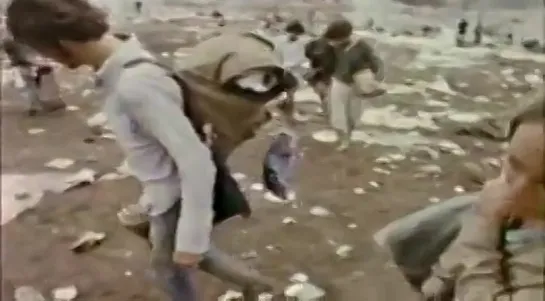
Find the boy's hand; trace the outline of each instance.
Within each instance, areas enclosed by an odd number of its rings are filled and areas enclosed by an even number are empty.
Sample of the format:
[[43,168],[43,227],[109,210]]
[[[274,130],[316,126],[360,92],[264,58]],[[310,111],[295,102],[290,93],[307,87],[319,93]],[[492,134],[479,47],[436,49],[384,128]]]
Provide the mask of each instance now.
[[176,251],[173,255],[173,260],[174,262],[182,267],[197,267],[198,265],[202,260],[202,256],[201,254],[197,254],[184,252],[180,252]]

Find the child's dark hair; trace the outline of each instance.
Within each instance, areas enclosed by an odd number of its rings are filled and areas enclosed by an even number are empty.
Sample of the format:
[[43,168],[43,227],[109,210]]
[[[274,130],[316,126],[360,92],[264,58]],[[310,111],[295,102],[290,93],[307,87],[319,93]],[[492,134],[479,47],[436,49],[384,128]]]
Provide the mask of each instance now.
[[285,28],[285,32],[289,34],[297,35],[301,35],[305,33],[305,28],[303,24],[298,20],[293,20],[288,23],[287,24]]
[[353,31],[353,26],[350,21],[345,19],[341,19],[332,22],[328,25],[323,34],[323,38],[330,40],[343,40],[348,38],[352,35]]
[[99,8],[93,6],[86,0],[12,0],[6,10],[7,22],[6,20],[7,27],[13,36],[15,40],[21,42],[39,50],[57,47],[60,41],[70,41],[85,42],[99,40],[109,29],[107,14]]

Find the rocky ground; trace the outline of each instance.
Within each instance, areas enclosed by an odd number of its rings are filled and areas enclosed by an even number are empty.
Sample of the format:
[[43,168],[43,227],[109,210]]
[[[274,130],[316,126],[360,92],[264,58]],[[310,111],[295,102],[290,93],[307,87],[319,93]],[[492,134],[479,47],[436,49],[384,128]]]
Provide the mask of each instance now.
[[[542,58],[505,50],[454,50],[444,45],[437,47],[420,39],[395,38],[365,33],[380,51],[387,64],[388,95],[370,100],[352,148],[343,154],[335,150],[334,138],[316,113],[316,96],[303,88],[296,97],[305,120],[298,125],[304,154],[297,179],[297,200],[289,204],[278,204],[265,199],[259,183],[262,159],[270,137],[264,134],[243,146],[232,158],[232,170],[245,175],[241,182],[252,201],[254,214],[249,220],[233,220],[217,229],[215,240],[221,248],[241,257],[264,273],[286,282],[294,273],[304,273],[331,292],[327,299],[332,301],[387,300],[417,300],[382,250],[374,245],[373,233],[394,219],[427,205],[466,191],[477,190],[482,177],[496,173],[501,144],[476,135],[498,136],[502,131],[482,120],[488,117],[499,117],[500,121],[532,99],[538,91],[544,66]],[[29,285],[39,289],[48,299],[53,288],[76,285],[80,301],[161,300],[161,293],[154,288],[148,278],[147,245],[118,224],[115,213],[123,206],[134,202],[139,194],[138,183],[131,178],[122,178],[116,170],[124,158],[110,135],[95,136],[89,128],[87,119],[99,111],[101,102],[100,95],[89,91],[93,84],[88,75],[60,70],[59,75],[69,110],[46,116],[26,117],[18,91],[8,83],[4,84],[2,103],[2,207],[25,206],[25,196],[8,186],[8,176],[20,175],[27,186],[31,195],[45,187],[58,192],[46,192],[38,204],[2,226],[2,300],[13,300],[13,292],[18,286]],[[184,44],[174,39],[185,20],[180,23],[141,25],[141,38],[166,59]],[[90,169],[98,177],[109,175],[88,185],[59,193],[54,184],[32,184],[39,177],[51,182],[84,168]],[[73,254],[70,244],[84,231],[105,232],[106,238],[101,246],[83,254]],[[230,285],[202,275],[200,285],[203,301],[216,300]],[[54,158],[70,159],[65,169],[44,166]],[[338,256],[337,251],[346,244],[353,249],[346,256]],[[468,171],[467,163],[475,163],[481,167],[478,172],[474,166]]]

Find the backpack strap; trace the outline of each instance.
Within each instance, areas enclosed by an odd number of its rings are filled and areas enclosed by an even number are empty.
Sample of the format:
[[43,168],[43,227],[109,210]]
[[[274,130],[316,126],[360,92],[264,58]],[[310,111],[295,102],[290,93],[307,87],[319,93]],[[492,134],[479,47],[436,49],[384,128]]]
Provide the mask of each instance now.
[[196,117],[192,112],[191,106],[192,102],[190,94],[188,92],[188,87],[183,78],[178,74],[169,66],[160,62],[154,58],[150,57],[141,57],[129,61],[122,65],[124,69],[132,68],[142,64],[151,64],[156,66],[166,71],[168,76],[172,78],[180,87],[181,93],[183,100],[183,111],[192,124],[193,128],[201,138],[201,139],[205,139],[205,134],[203,131],[203,122]]

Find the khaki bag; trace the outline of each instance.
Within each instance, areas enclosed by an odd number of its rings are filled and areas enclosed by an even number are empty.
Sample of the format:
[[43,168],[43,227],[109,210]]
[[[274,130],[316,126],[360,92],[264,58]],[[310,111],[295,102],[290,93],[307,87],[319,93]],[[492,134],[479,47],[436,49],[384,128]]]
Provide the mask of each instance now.
[[[213,209],[215,213],[214,222],[219,223],[237,215],[250,216],[251,210],[248,202],[226,164],[226,159],[236,147],[254,136],[257,129],[269,120],[267,113],[266,104],[296,84],[295,77],[282,68],[274,52],[274,46],[262,38],[252,34],[229,34],[211,38],[194,47],[193,52],[187,57],[188,61],[181,64],[181,68],[177,70],[161,64],[153,58],[145,57],[127,62],[123,68],[129,68],[144,63],[155,64],[170,72],[170,76],[180,85],[184,100],[183,110],[201,139],[210,147],[216,168]],[[250,70],[264,70],[272,77],[276,77],[277,83],[272,89],[265,93],[257,93],[243,89],[235,85],[235,81]],[[211,124],[213,136],[208,132]]]

